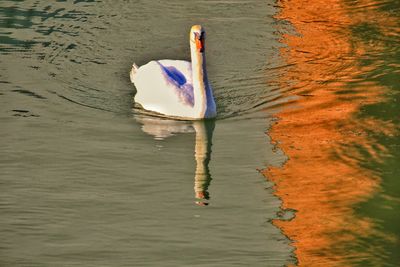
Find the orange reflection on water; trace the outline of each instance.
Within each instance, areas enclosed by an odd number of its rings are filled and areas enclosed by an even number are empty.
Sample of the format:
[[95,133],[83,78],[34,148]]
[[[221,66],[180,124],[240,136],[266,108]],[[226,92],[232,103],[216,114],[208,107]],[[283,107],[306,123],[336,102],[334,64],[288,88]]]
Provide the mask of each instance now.
[[[352,40],[351,27],[366,19],[366,12],[353,12],[351,16],[341,0],[293,0],[280,2],[282,10],[278,16],[279,20],[287,20],[294,26],[298,34],[284,34],[282,41],[288,47],[281,50],[281,55],[287,64],[278,82],[285,96],[298,96],[297,100],[277,114],[279,120],[270,131],[271,137],[288,156],[290,160],[281,168],[272,168],[265,170],[264,174],[276,184],[276,195],[282,199],[282,207],[296,210],[296,217],[290,221],[275,220],[274,223],[292,240],[298,262],[302,266],[348,266],[354,257],[374,262],[369,251],[359,251],[352,253],[346,247],[358,237],[368,235],[373,229],[373,222],[366,218],[360,218],[354,214],[354,205],[371,196],[379,187],[379,176],[360,166],[365,157],[355,147],[362,147],[369,157],[379,160],[386,152],[384,147],[377,145],[369,137],[367,132],[373,130],[389,133],[393,131],[393,125],[374,119],[361,119],[355,117],[363,105],[382,100],[383,87],[374,82],[362,80],[363,74],[371,71],[372,66],[363,65],[358,62],[371,49],[368,44]],[[374,21],[384,29],[384,23],[394,23],[390,19],[380,20]],[[377,1],[362,1],[364,5],[373,4]],[[370,19],[374,11],[371,7],[367,12]],[[374,43],[374,51],[380,50],[379,43]]]

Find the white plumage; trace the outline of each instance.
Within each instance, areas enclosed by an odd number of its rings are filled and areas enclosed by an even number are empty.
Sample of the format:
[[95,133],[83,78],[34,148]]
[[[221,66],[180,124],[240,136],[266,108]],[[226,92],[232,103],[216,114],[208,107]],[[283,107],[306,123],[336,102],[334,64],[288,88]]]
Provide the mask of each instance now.
[[165,116],[176,117],[183,119],[196,119],[211,118],[216,116],[216,107],[211,86],[209,84],[207,77],[204,48],[205,33],[203,28],[199,25],[196,25],[191,28],[190,34],[191,62],[179,60],[164,60],[152,61],[138,68],[134,63],[130,73],[130,77],[137,90],[135,97],[135,102],[140,104],[146,110],[153,111]]

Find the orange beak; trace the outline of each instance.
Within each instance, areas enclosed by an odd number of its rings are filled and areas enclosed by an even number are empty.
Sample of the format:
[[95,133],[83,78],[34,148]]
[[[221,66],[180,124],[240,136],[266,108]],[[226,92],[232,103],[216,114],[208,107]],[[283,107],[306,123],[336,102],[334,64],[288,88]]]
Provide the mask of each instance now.
[[202,39],[197,39],[197,37],[195,41],[196,43],[196,48],[201,52],[205,51],[204,50],[204,40]]

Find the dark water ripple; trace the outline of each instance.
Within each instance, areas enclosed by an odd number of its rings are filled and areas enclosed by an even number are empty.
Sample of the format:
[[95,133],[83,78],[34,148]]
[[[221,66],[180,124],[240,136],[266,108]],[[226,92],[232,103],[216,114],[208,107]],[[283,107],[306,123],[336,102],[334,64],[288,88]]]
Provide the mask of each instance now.
[[[105,106],[110,98],[117,97],[110,92],[119,88],[128,88],[125,72],[133,61],[142,64],[149,60],[157,58],[173,58],[188,59],[187,30],[183,25],[188,25],[187,18],[206,16],[211,25],[209,45],[209,70],[221,111],[219,116],[227,117],[237,114],[255,112],[260,105],[259,101],[249,104],[249,99],[267,98],[270,90],[265,87],[265,68],[274,64],[275,60],[269,50],[260,51],[273,36],[273,31],[262,19],[273,15],[268,13],[244,16],[238,7],[249,5],[239,2],[218,2],[208,3],[204,7],[199,3],[187,6],[177,2],[172,2],[167,5],[162,3],[142,4],[117,3],[110,6],[102,2],[81,2],[74,4],[67,2],[56,2],[51,4],[29,1],[22,4],[6,1],[2,13],[2,26],[12,31],[2,34],[2,51],[7,52],[23,52],[29,57],[38,59],[43,63],[35,67],[48,71],[51,80],[67,88],[56,93],[69,99],[105,110],[122,111],[127,107]],[[145,22],[162,15],[170,19],[174,24],[178,25],[175,21],[182,21],[181,26],[172,28],[165,25],[150,26]],[[104,79],[104,73],[115,76],[121,82],[112,84]],[[251,47],[245,50],[241,49],[242,38],[245,33]],[[213,51],[236,51],[234,58],[228,59],[226,53],[220,54]],[[228,8],[229,12],[220,17],[224,8]],[[179,10],[186,13],[186,17],[179,16]],[[244,29],[246,25],[254,29],[250,32]],[[100,96],[104,101],[91,102]],[[214,5],[210,15],[209,5]],[[235,68],[235,61],[241,67]],[[143,34],[152,31],[151,35]]]

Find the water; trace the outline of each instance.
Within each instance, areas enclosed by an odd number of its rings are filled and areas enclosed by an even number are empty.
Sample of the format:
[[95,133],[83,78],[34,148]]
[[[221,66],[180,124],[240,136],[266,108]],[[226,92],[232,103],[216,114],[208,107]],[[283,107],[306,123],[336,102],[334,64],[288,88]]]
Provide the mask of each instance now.
[[400,37],[399,1],[347,1],[333,0],[331,1],[314,1],[311,6],[308,1],[293,1],[282,3],[281,9],[275,18],[289,22],[297,31],[283,35],[282,42],[288,46],[279,52],[287,64],[287,68],[282,68],[280,83],[284,94],[298,97],[286,104],[286,108],[275,114],[281,120],[271,128],[270,134],[290,159],[282,168],[272,168],[265,171],[266,176],[276,183],[276,193],[283,201],[282,207],[296,210],[296,218],[289,222],[273,221],[294,243],[296,257],[300,266],[398,266],[400,261],[400,240],[399,139],[399,118],[400,50],[398,45]]
[[[263,103],[275,96],[264,80],[265,59],[274,55],[273,45],[280,46],[271,26],[276,8],[260,3],[259,11],[255,13],[251,4],[212,2],[213,9],[199,2],[195,5],[183,5],[178,1],[166,3],[130,2],[58,2],[26,1],[22,2],[2,1],[1,94],[1,152],[1,215],[1,266],[236,266],[240,265],[265,266],[280,266],[294,261],[289,240],[269,222],[279,210],[280,200],[272,194],[271,186],[257,170],[268,164],[280,165],[285,159],[281,152],[273,152],[265,132],[271,121],[270,113],[261,111]],[[189,59],[188,32],[193,23],[202,23],[208,30],[209,73],[219,105],[219,118],[214,122],[201,123],[177,122],[142,116],[134,112],[132,100],[134,89],[129,80],[128,72],[133,61],[140,65],[151,59],[166,58]],[[246,43],[241,42],[246,35]]]
[[[2,219],[0,223],[0,266],[286,266],[291,264],[303,266],[395,266],[399,261],[399,235],[398,136],[399,43],[400,35],[399,4],[395,1],[372,0],[354,1],[315,1],[311,4],[301,1],[199,1],[192,3],[177,1],[4,1],[0,2],[0,149],[0,210]],[[159,119],[136,113],[132,101],[134,90],[128,74],[132,61],[140,65],[152,59],[189,59],[188,29],[199,22],[207,29],[207,61],[210,81],[213,86],[219,113],[217,120],[202,122],[181,122]]]

